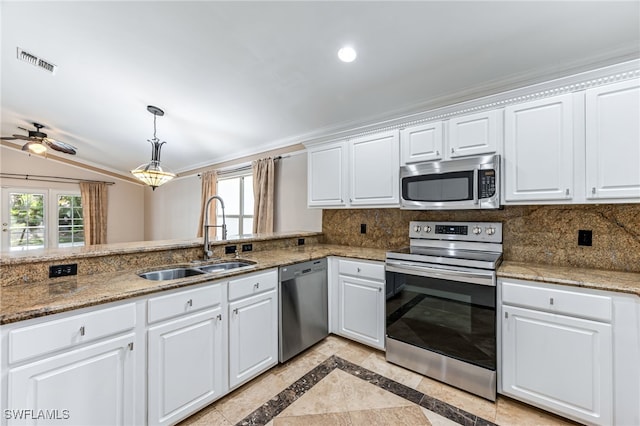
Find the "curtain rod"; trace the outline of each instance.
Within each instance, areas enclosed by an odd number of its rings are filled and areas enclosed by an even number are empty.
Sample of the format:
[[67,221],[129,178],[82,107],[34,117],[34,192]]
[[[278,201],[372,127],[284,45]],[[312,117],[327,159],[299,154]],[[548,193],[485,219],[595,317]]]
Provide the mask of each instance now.
[[0,178],[13,179],[36,181],[52,182],[59,183],[76,183],[85,182],[104,183],[107,185],[114,185],[115,182],[104,181],[85,179],[79,179],[73,178],[52,176],[40,175],[19,174],[9,173],[0,173]]
[[[227,169],[225,169],[218,171],[218,175],[223,175],[235,173],[249,170],[252,168],[251,164],[247,164],[247,165],[240,166],[235,168]],[[290,156],[285,156],[279,155],[281,156],[273,157],[274,161],[277,161]],[[197,177],[201,177],[201,173],[197,173]]]

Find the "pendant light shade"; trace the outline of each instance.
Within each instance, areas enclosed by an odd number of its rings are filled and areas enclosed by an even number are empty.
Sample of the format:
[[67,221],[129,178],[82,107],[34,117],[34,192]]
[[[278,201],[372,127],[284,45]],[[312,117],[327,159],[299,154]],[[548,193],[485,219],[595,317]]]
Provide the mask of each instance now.
[[173,179],[177,175],[169,169],[160,165],[160,155],[161,147],[167,142],[161,142],[156,136],[156,116],[164,116],[164,112],[159,108],[150,105],[146,109],[154,115],[154,134],[153,139],[147,141],[152,144],[152,155],[150,163],[143,164],[130,172],[138,179],[155,190],[155,188]]

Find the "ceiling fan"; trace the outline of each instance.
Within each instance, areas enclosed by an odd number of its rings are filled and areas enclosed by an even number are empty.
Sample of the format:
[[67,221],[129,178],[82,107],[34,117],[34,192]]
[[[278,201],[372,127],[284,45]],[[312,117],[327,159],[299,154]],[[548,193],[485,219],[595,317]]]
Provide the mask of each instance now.
[[46,126],[35,122],[33,124],[36,130],[30,130],[20,127],[17,128],[28,132],[28,136],[15,134],[10,137],[0,137],[3,140],[16,140],[16,139],[29,141],[22,147],[22,151],[29,151],[35,153],[41,153],[45,152],[47,146],[57,151],[72,155],[76,155],[76,148],[68,144],[48,137],[46,133],[45,133],[40,130]]

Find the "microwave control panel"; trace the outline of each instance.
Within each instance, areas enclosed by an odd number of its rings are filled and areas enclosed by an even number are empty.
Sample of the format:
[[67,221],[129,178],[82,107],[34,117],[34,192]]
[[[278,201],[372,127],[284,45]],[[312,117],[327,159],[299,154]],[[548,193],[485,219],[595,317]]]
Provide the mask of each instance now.
[[494,196],[496,191],[496,173],[494,169],[490,169],[486,170],[478,170],[478,198],[482,199],[485,198],[490,198]]

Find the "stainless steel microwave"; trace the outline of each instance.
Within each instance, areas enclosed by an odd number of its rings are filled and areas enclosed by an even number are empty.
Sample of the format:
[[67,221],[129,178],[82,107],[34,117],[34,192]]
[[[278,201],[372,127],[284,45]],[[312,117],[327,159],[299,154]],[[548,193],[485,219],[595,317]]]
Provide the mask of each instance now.
[[401,209],[429,210],[434,209],[447,210],[470,209],[495,209],[500,208],[500,155],[487,155],[459,159],[419,163],[401,167],[400,171],[401,191]]

